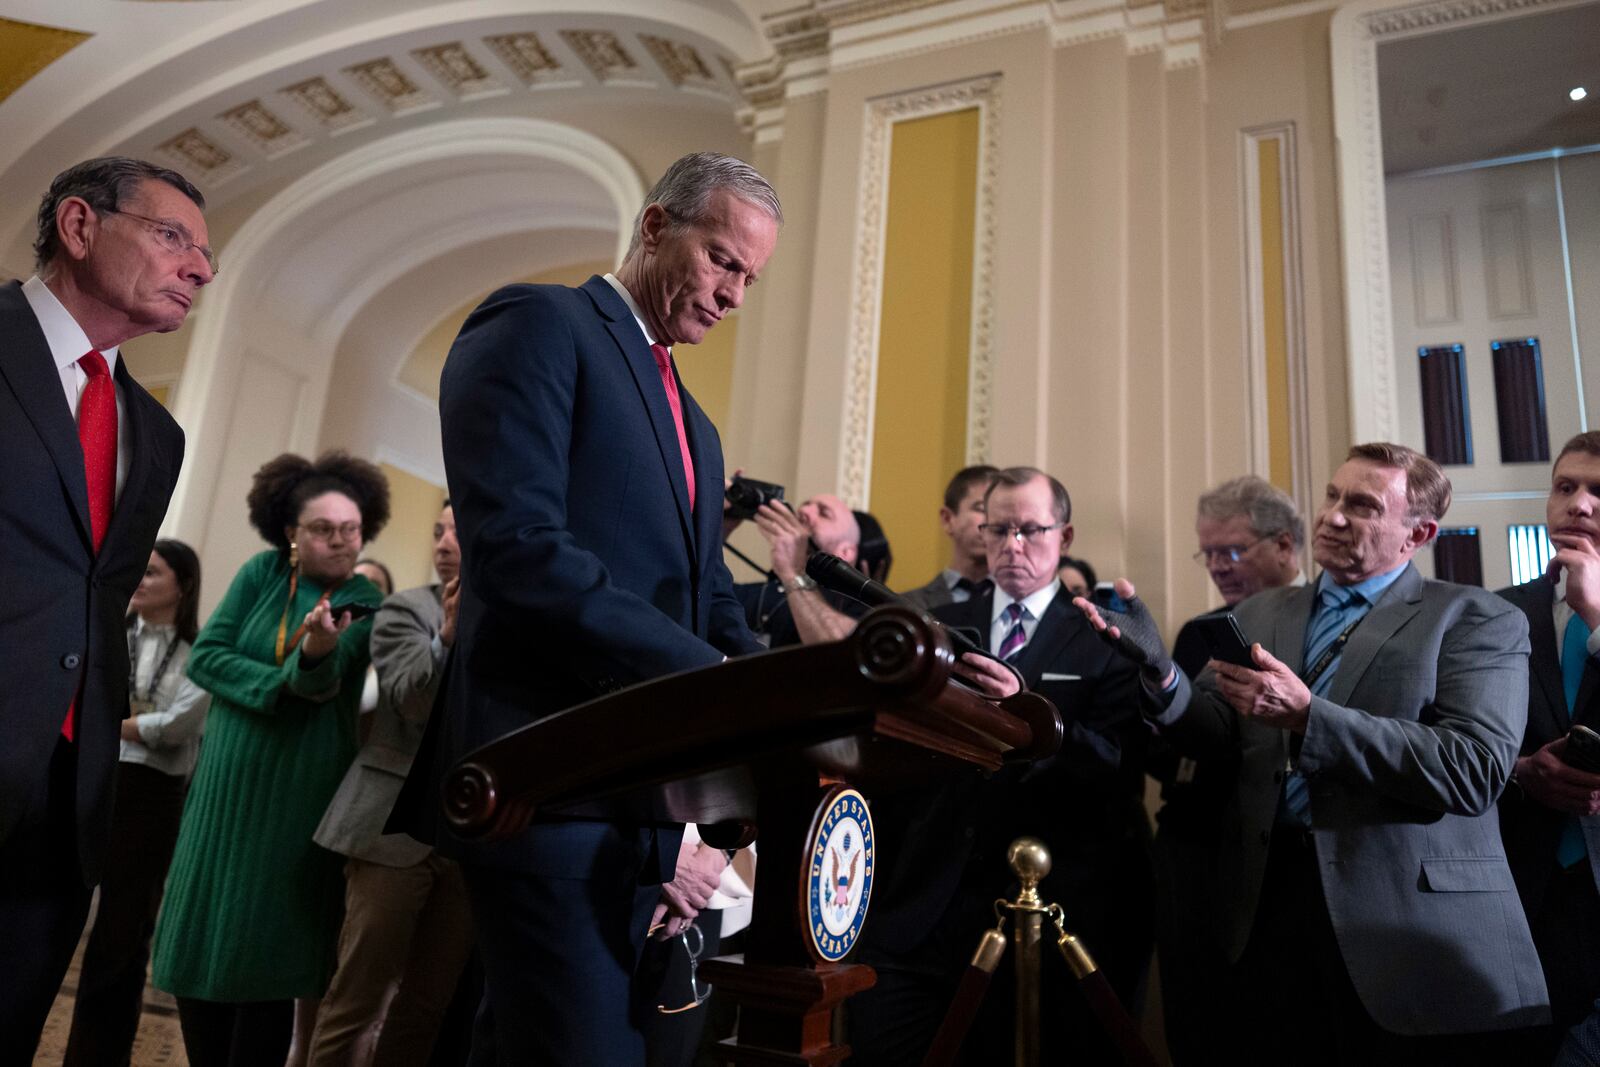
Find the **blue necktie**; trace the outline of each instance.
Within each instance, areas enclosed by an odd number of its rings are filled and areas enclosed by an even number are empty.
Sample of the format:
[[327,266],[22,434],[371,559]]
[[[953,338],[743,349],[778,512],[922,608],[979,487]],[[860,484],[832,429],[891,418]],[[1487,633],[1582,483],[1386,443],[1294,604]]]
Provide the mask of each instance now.
[[[1587,644],[1591,631],[1578,614],[1574,611],[1564,631],[1561,660],[1564,689],[1569,718],[1575,713],[1578,694],[1588,657]],[[1557,860],[1563,868],[1572,867],[1586,856],[1587,850],[1581,826],[1576,815],[1566,818],[1558,845]]]
[[1002,611],[1002,619],[1011,625],[1004,636],[998,651],[999,658],[1008,661],[1023,648],[1026,642],[1026,633],[1021,620],[1031,615],[1020,602],[1013,602]]
[[[1357,616],[1364,599],[1360,593],[1330,585],[1319,592],[1319,606],[1309,625],[1302,674],[1311,670]],[[1283,792],[1277,815],[1277,822],[1308,829],[1311,825],[1308,783],[1302,775],[1292,769],[1285,776]],[[1325,668],[1309,687],[1315,696],[1327,696],[1342,650]]]

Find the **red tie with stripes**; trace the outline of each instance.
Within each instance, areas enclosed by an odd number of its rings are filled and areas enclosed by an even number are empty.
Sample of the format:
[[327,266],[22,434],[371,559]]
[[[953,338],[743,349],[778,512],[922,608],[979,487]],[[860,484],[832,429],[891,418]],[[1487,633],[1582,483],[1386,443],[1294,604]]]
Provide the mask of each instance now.
[[[96,554],[102,545],[114,506],[117,456],[117,413],[114,383],[104,356],[98,350],[92,350],[77,361],[88,379],[80,398],[78,412],[78,432],[84,458],[92,540]],[[62,733],[70,742],[75,736],[76,701],[74,697],[62,726]]]
[[651,349],[660,373],[675,424],[686,480],[689,505],[692,512],[695,502],[695,479],[690,450],[687,440],[680,396],[672,369],[669,348],[655,343]]

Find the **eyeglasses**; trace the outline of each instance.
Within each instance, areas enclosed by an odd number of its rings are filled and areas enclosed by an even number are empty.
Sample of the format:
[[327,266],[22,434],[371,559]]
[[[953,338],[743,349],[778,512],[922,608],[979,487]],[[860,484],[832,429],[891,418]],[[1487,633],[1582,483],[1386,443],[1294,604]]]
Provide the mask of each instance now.
[[104,213],[121,215],[141,221],[149,226],[161,245],[168,251],[176,255],[182,255],[193,249],[198,250],[205,260],[213,276],[220,271],[220,262],[211,249],[196,243],[187,228],[177,222],[152,218],[134,213],[113,209],[104,209]]
[[317,540],[326,542],[332,540],[336,533],[345,541],[352,541],[358,538],[362,530],[362,524],[358,522],[349,522],[337,525],[323,520],[317,520],[309,523],[301,524],[301,528]]
[[1202,548],[1192,556],[1195,562],[1203,566],[1209,566],[1214,559],[1219,562],[1225,560],[1232,563],[1238,563],[1249,550],[1266,539],[1258,538],[1257,540],[1241,545],[1220,546],[1212,548]]
[[670,1015],[685,1012],[699,1007],[710,997],[713,987],[708,983],[703,983],[698,979],[697,970],[699,961],[704,949],[704,935],[697,923],[691,923],[679,936],[688,959],[689,970],[688,983],[690,999],[678,1007],[670,1008],[661,1003],[657,1005],[657,1013]]
[[976,527],[989,543],[999,545],[1012,538],[1032,544],[1038,544],[1045,533],[1061,528],[1062,523],[1043,525],[1028,523],[1020,525],[1003,523],[984,523]]

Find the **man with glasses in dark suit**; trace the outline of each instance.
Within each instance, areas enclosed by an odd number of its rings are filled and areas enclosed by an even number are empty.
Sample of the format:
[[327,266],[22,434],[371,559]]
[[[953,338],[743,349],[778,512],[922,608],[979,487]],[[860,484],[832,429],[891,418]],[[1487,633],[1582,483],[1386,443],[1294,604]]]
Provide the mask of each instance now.
[[[872,918],[863,929],[861,959],[878,969],[878,985],[851,999],[851,1045],[864,1063],[917,1064],[935,1035],[982,931],[994,924],[993,900],[1015,890],[1005,853],[1016,836],[1043,838],[1054,856],[1054,867],[1039,889],[1042,896],[1067,907],[1067,928],[1082,938],[1120,996],[1135,1005],[1150,951],[1151,880],[1147,851],[1149,828],[1143,805],[1142,737],[1132,666],[1103,644],[1064,594],[1056,567],[1073,540],[1071,499],[1059,480],[1034,467],[998,470],[987,484],[981,530],[992,585],[967,601],[934,609],[934,615],[1012,665],[1030,689],[1047,696],[1061,712],[1067,736],[1058,755],[1026,767],[1008,766],[989,778],[970,771],[932,788],[874,798],[874,814],[883,861],[877,869]],[[1044,961],[1045,1059],[1091,1064],[1120,1062],[1056,961]],[[1013,1011],[1009,966],[1001,969],[965,1044],[994,1058],[1009,1054]]]
[[0,555],[0,678],[0,719],[7,735],[0,745],[0,1026],[0,1056],[21,1062],[30,1058],[85,921],[92,888],[98,882],[110,829],[121,722],[129,713],[125,612],[144,573],[183,460],[183,433],[166,411],[132,378],[118,350],[124,342],[147,333],[176,331],[215,270],[198,190],[178,173],[137,160],[113,157],[82,162],[57,176],[41,203],[35,245],[37,275],[0,289],[0,525],[6,548]]

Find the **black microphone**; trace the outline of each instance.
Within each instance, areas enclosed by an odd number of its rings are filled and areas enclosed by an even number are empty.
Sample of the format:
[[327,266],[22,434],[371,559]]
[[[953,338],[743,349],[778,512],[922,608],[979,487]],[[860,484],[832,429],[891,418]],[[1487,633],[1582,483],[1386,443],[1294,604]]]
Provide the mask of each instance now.
[[822,551],[815,551],[809,556],[805,569],[808,576],[830,591],[837,592],[870,606],[879,606],[887,604],[908,604],[903,598],[884,585],[870,578],[838,557]]
[[[822,551],[815,551],[808,557],[805,572],[822,587],[873,607],[889,604],[897,604],[921,610],[883,584],[867,577],[858,570],[838,557]],[[1016,673],[1013,666],[984,649],[964,632],[965,628],[950,627],[934,621],[946,631],[955,650],[959,654],[970,652],[1003,664]]]

